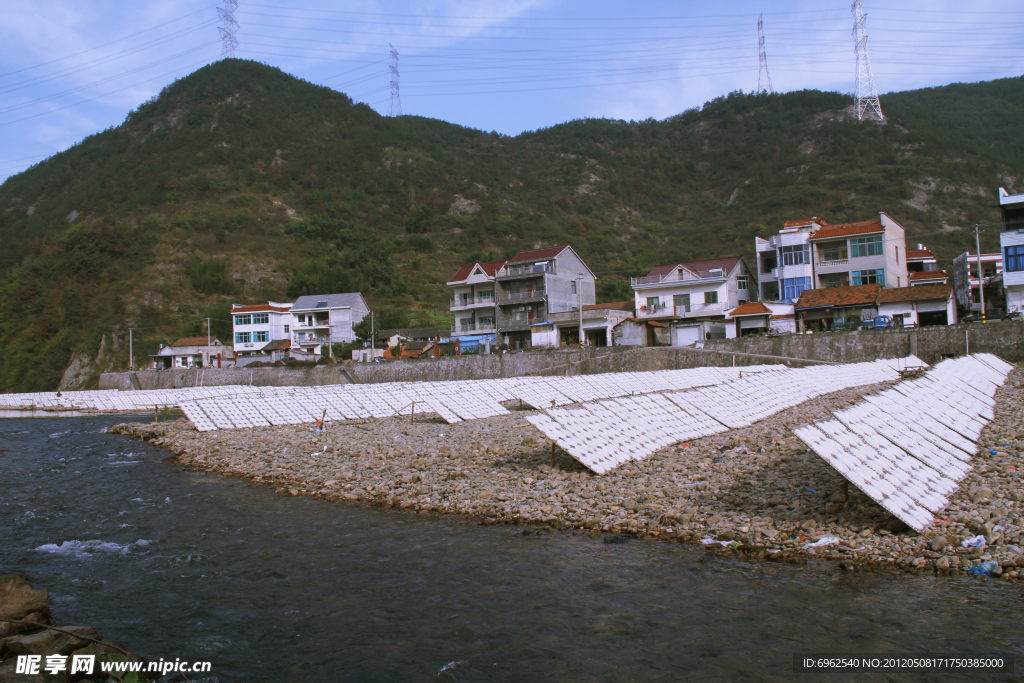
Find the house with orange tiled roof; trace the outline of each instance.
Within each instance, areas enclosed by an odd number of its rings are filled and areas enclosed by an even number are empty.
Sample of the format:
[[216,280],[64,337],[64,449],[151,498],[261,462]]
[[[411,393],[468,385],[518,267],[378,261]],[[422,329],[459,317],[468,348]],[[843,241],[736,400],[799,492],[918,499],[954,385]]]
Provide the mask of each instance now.
[[222,343],[216,336],[192,337],[180,338],[168,346],[161,346],[159,353],[151,355],[154,369],[223,367],[234,365],[233,351],[231,347]]
[[490,340],[493,345],[497,331],[497,306],[495,294],[495,278],[497,270],[506,262],[502,260],[493,262],[477,262],[462,266],[446,284],[452,288],[452,297],[450,301],[450,311],[454,314],[455,324],[451,330],[452,336],[460,338],[462,342],[478,342]]
[[[740,256],[658,265],[645,276],[630,278],[635,294],[636,316],[640,321],[657,321],[669,326],[671,346],[684,346],[707,339],[733,338],[736,327],[726,322],[727,314],[741,304],[756,299],[756,284],[744,260]],[[649,345],[655,345],[656,338],[652,332]]]
[[907,287],[909,283],[905,230],[901,225],[882,211],[878,219],[834,225],[817,218],[786,222],[778,234],[766,239],[755,237],[755,246],[758,256],[759,293],[762,300],[795,302],[808,289],[879,284],[887,288]]
[[837,319],[865,321],[880,315],[891,317],[897,325],[907,327],[955,324],[957,320],[957,309],[951,286],[947,284],[936,284],[911,287],[887,288],[878,283],[806,290],[795,304],[798,331],[816,328],[830,330]]

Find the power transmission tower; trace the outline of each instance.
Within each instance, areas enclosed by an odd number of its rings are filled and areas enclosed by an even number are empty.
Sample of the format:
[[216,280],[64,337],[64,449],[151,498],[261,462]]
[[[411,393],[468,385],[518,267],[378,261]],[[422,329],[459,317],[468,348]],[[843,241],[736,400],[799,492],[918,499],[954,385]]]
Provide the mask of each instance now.
[[235,18],[234,13],[238,6],[238,0],[222,0],[222,7],[217,7],[217,12],[220,19],[224,25],[218,28],[222,41],[222,56],[226,58],[235,58],[235,49],[239,43],[235,34],[241,28]]
[[763,31],[763,14],[761,14],[757,23],[759,42],[759,68],[758,93],[765,92],[772,93],[773,89],[768,67],[765,46],[765,41]]
[[884,119],[877,90],[875,84],[867,50],[867,37],[865,25],[866,17],[862,7],[862,0],[855,0],[851,7],[855,17],[853,34],[855,38],[856,70],[856,88],[855,92],[857,115],[858,120],[863,120],[866,113],[873,113],[880,122]]
[[390,70],[391,76],[391,93],[389,107],[389,116],[402,116],[402,111],[399,90],[399,77],[398,64],[399,54],[393,46],[389,43],[391,60]]

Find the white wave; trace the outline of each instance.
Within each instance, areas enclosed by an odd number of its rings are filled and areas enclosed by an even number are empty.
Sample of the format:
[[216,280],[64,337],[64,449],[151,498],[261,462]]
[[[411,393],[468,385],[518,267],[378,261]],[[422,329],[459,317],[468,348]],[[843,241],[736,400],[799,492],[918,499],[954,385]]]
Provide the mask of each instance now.
[[144,548],[153,542],[145,539],[140,539],[130,544],[120,544],[94,539],[95,540],[80,541],[76,540],[66,541],[60,544],[46,544],[36,547],[34,551],[53,555],[73,557],[77,559],[87,559],[98,553],[106,554],[127,555],[133,547]]

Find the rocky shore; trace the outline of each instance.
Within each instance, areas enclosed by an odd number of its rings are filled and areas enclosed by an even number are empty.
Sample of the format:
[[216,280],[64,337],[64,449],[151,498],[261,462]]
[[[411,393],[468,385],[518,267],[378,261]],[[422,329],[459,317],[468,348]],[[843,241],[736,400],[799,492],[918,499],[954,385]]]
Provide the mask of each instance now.
[[[511,415],[450,425],[429,415],[330,424],[326,435],[316,436],[309,425],[198,433],[185,419],[152,425],[117,425],[112,431],[134,435],[173,450],[182,465],[273,486],[279,493],[386,506],[421,514],[457,514],[481,519],[486,524],[524,524],[524,533],[540,533],[557,528],[578,528],[606,534],[608,542],[623,534],[702,544],[710,551],[795,563],[823,558],[847,570],[888,567],[910,572],[957,576],[966,572],[1016,582],[1024,565],[1024,512],[1021,508],[1020,475],[1024,467],[1024,374],[1018,367],[998,393],[994,419],[983,432],[974,467],[940,520],[919,535],[846,482],[792,434],[791,427],[820,419],[890,385],[883,384],[840,391],[808,402],[750,426],[663,449],[644,462],[626,465],[604,476],[595,475],[564,454],[552,454],[552,444],[514,409]],[[980,536],[979,546],[963,547],[962,542]]]
[[[50,624],[49,592],[45,590],[36,590],[21,574],[0,575],[0,681],[20,682],[57,681],[75,681],[81,683],[92,681],[110,680],[107,674],[100,673],[99,661],[139,661],[138,656],[127,654],[122,646],[114,642],[104,641],[94,627],[69,625],[57,628]],[[71,674],[71,658],[76,655],[95,655],[94,673],[90,675],[83,673]],[[25,674],[17,672],[16,659],[21,655],[40,656],[38,674]],[[55,668],[48,673],[45,668],[49,664],[58,664],[59,670]],[[149,680],[138,676],[139,681]]]

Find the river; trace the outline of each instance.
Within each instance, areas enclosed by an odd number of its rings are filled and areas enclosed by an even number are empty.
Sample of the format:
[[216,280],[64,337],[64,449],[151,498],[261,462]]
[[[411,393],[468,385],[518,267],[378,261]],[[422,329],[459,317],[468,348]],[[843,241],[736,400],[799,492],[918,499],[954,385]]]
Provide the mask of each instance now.
[[[20,572],[51,592],[54,624],[87,624],[147,657],[212,661],[211,681],[593,681],[820,680],[792,674],[792,653],[953,653],[1022,652],[1021,587],[965,578],[843,573],[828,565],[789,566],[725,559],[680,545],[634,540],[611,544],[582,533],[559,532],[523,535],[522,529],[284,496],[236,479],[186,471],[169,461],[167,451],[102,430],[125,416],[0,419],[0,573]],[[1014,680],[1011,674],[944,673],[919,680]],[[878,680],[878,674],[834,674],[833,680]],[[918,680],[904,673],[887,680]]]

